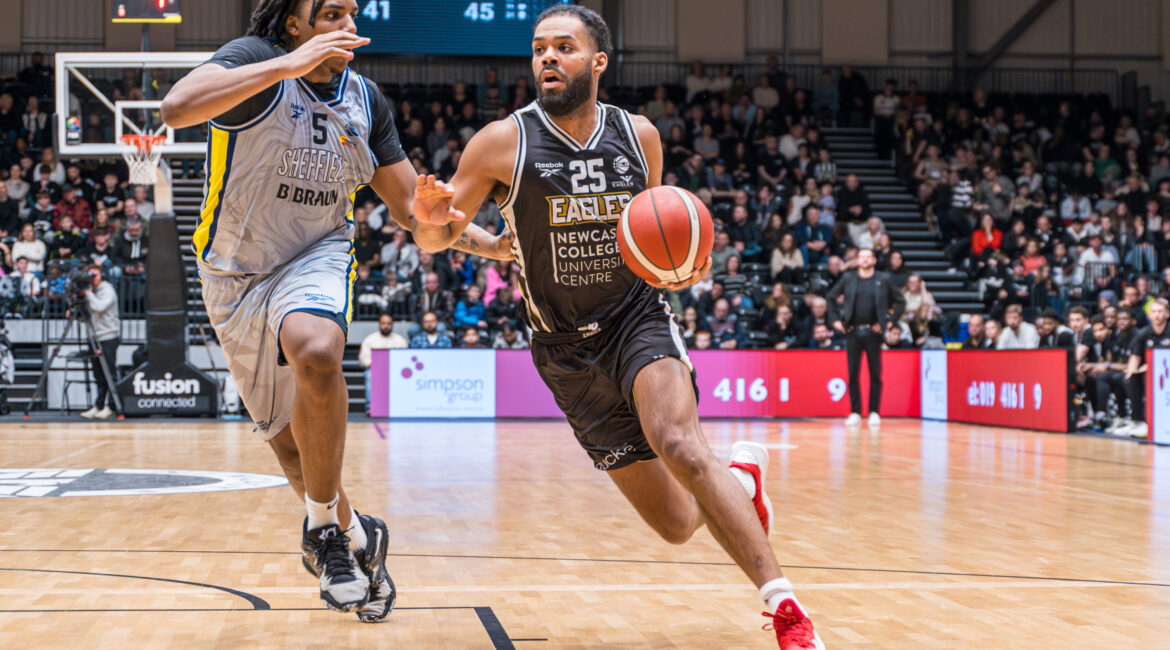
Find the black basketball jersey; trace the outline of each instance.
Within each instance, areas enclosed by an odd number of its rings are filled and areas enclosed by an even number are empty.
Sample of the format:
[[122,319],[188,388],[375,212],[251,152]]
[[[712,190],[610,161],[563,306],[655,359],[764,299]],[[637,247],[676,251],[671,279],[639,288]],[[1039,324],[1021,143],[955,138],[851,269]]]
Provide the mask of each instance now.
[[513,249],[521,268],[522,314],[533,331],[554,333],[595,332],[629,310],[658,300],[657,291],[631,272],[622,259],[617,246],[617,224],[624,207],[646,187],[648,166],[632,120],[624,110],[599,103],[597,127],[583,147],[553,122],[535,102],[513,114],[519,134],[512,184],[500,210],[510,229],[517,235]]

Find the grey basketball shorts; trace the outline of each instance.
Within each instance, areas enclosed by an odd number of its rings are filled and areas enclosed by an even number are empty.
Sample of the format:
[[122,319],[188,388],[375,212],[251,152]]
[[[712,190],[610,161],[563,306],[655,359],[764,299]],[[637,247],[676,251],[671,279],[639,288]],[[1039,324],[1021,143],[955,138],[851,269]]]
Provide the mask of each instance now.
[[352,314],[352,287],[357,274],[351,241],[346,240],[326,240],[313,245],[291,261],[269,274],[243,276],[215,274],[200,266],[202,294],[210,322],[220,341],[232,377],[262,439],[268,441],[289,425],[295,394],[294,375],[283,356],[279,342],[280,328],[286,316],[292,312],[305,311],[322,317],[322,327],[330,326],[324,320],[333,320],[346,334]]

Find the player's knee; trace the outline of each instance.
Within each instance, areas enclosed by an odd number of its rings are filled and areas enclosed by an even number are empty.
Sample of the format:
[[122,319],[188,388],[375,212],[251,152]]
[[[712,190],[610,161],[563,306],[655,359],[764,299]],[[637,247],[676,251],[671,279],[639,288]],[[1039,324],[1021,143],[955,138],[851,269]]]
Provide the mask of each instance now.
[[673,545],[681,545],[686,543],[693,535],[692,531],[681,528],[674,528],[670,529],[658,529],[658,533],[662,539]]
[[685,482],[689,478],[701,476],[708,468],[710,457],[710,452],[702,442],[699,435],[688,426],[682,425],[673,425],[661,431],[659,437],[659,454],[671,469],[673,474]]
[[690,540],[694,532],[697,527],[689,522],[685,522],[680,519],[676,519],[666,522],[660,522],[653,527],[659,536],[670,544],[679,545],[683,544]]
[[296,348],[289,357],[290,362],[298,373],[308,379],[329,379],[341,373],[341,354],[332,341],[326,340],[313,340],[304,343]]

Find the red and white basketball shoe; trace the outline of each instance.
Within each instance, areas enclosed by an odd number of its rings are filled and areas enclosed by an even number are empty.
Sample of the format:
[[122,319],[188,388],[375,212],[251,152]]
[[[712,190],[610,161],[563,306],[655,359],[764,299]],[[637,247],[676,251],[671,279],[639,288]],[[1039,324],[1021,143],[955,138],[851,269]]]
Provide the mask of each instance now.
[[763,616],[771,618],[772,622],[763,626],[765,630],[771,629],[775,631],[779,648],[783,650],[825,650],[825,646],[817,634],[810,620],[793,598],[782,600],[775,613],[762,612]]
[[734,473],[749,494],[766,534],[770,536],[773,525],[773,510],[771,502],[765,491],[765,482],[769,459],[767,448],[757,442],[740,441],[734,444],[731,452],[729,468],[742,471]]

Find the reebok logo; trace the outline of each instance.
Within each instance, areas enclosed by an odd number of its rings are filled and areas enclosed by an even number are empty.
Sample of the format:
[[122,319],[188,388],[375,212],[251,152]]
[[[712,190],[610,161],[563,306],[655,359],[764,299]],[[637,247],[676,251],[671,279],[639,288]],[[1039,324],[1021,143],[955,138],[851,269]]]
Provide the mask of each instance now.
[[563,171],[564,163],[562,162],[556,162],[548,163],[536,162],[533,167],[542,173],[540,173],[540,178],[548,178],[558,174]]

